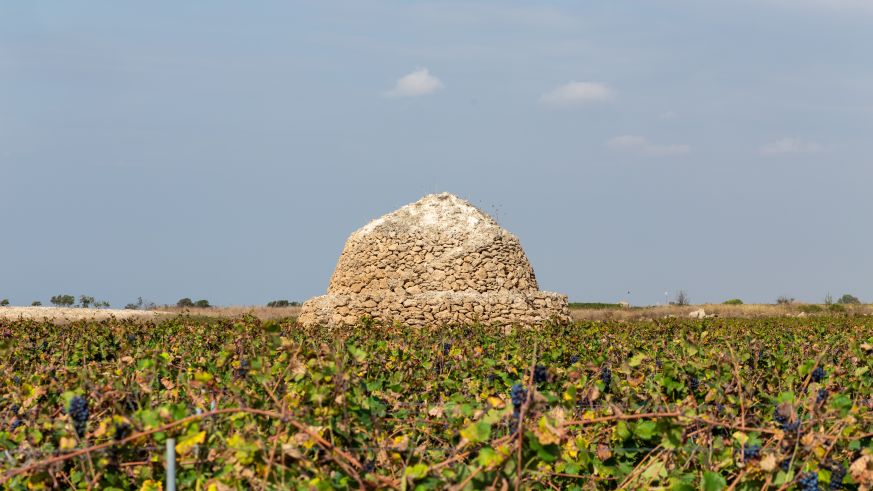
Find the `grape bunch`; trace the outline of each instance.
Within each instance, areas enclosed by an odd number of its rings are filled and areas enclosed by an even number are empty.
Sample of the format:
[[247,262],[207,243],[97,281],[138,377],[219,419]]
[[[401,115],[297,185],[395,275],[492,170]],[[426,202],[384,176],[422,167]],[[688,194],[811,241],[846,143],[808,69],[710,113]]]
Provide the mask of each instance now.
[[846,474],[846,468],[841,464],[835,464],[831,470],[831,475],[829,487],[830,490],[837,490],[842,488],[843,480]]
[[248,373],[249,363],[247,359],[242,359],[239,363],[239,367],[236,371],[235,375],[239,378],[245,378]]
[[607,367],[602,367],[600,374],[600,378],[604,385],[604,392],[609,392],[610,388],[612,375],[611,374],[611,370]]
[[744,460],[753,459],[759,457],[761,448],[759,445],[750,445],[752,446],[744,447],[743,452],[743,456]]
[[821,382],[821,380],[826,376],[825,372],[821,366],[818,366],[812,373],[812,380],[816,382]]
[[14,432],[17,428],[23,425],[25,423],[20,419],[16,418],[12,423],[10,427],[10,432]]
[[452,347],[452,344],[448,342],[444,342],[442,346],[442,352],[444,357],[447,357]]
[[798,481],[799,489],[802,491],[818,491],[818,474],[815,472],[808,472],[800,477]]
[[774,420],[779,423],[783,431],[796,431],[799,427],[800,423],[799,420],[794,422],[790,422],[788,417],[777,407],[777,408],[774,414]]
[[520,409],[527,397],[527,392],[521,384],[516,384],[512,386],[510,391],[511,401],[513,405],[513,412],[509,426],[510,434],[515,434],[518,429],[518,424],[520,417]]
[[89,414],[88,403],[87,399],[81,396],[74,396],[70,402],[67,412],[73,422],[76,433],[80,438],[84,437],[86,431]]
[[692,392],[697,392],[699,388],[699,379],[695,376],[691,376],[689,380],[689,382],[690,388]]
[[822,388],[818,390],[816,400],[816,404],[820,404],[826,401],[828,397],[828,391],[826,388]]
[[548,377],[548,372],[546,367],[542,365],[536,365],[534,368],[534,372],[533,377],[534,383],[538,384],[546,381]]
[[131,430],[132,430],[131,426],[127,423],[115,423],[114,440],[118,441],[122,440],[131,434]]
[[511,387],[510,394],[512,403],[515,410],[517,412],[525,401],[527,393],[523,386],[520,384],[516,384]]
[[580,357],[576,355],[572,355],[569,359],[569,362],[571,365],[577,363],[580,359]]

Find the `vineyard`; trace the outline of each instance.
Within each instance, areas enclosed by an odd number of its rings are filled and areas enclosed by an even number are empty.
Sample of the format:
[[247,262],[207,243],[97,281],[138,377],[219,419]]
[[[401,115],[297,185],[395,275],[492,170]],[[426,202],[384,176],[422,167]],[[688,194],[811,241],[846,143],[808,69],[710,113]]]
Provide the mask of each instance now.
[[178,317],[156,323],[133,320],[78,321],[64,326],[28,320],[0,322],[2,360],[0,394],[0,485],[8,489],[164,489],[166,439],[175,438],[176,484],[179,489],[673,489],[682,490],[873,489],[873,318],[846,316],[798,318],[581,322],[529,330],[482,326],[418,329],[379,325],[365,319],[354,329],[301,328],[292,321],[262,321],[250,316],[231,320]]

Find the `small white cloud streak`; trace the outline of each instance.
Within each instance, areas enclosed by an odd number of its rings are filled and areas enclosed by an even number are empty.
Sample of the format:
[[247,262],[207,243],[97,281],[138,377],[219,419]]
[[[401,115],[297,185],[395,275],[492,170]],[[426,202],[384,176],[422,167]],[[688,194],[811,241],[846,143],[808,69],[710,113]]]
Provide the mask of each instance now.
[[443,88],[444,86],[441,80],[435,76],[430,74],[428,68],[419,68],[410,73],[405,75],[397,80],[393,88],[382,94],[387,97],[416,97],[431,94]]
[[767,143],[760,148],[760,152],[765,155],[805,154],[814,153],[823,149],[822,145],[814,142],[792,137],[786,137]]
[[640,155],[655,156],[671,156],[684,155],[690,153],[692,149],[689,145],[679,144],[668,144],[664,145],[658,144],[652,144],[647,138],[631,135],[623,135],[611,139],[606,142],[607,147],[619,151],[625,151]]
[[604,84],[593,82],[573,82],[562,85],[542,95],[540,99],[543,103],[556,106],[569,106],[588,103],[608,101],[613,98],[614,92],[611,88]]
[[642,137],[629,135],[623,135],[610,139],[606,145],[613,149],[637,149],[645,147],[648,143],[648,140]]

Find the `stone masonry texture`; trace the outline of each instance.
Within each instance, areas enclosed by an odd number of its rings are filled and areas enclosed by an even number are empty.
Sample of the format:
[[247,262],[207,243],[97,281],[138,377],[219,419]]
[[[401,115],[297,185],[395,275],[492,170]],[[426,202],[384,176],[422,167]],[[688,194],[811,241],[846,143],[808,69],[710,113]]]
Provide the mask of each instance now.
[[327,295],[313,298],[304,303],[299,319],[304,325],[319,324],[333,326],[358,324],[363,316],[384,322],[398,322],[409,325],[492,323],[534,325],[549,321],[568,322],[569,313],[566,295],[538,291],[537,280],[517,238],[502,228],[490,217],[467,202],[448,193],[431,195],[371,222],[351,235],[347,241],[329,285]]

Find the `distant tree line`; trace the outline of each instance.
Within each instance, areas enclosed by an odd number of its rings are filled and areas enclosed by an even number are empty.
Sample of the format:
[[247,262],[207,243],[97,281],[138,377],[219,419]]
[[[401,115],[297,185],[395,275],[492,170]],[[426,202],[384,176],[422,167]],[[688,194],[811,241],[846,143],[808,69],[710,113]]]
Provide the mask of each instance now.
[[176,304],[177,307],[184,308],[210,308],[211,306],[208,300],[204,299],[194,301],[190,298],[186,297],[179,300]]
[[267,307],[279,308],[280,307],[296,307],[300,305],[300,303],[296,301],[280,300],[275,300],[267,303]]
[[[96,307],[96,308],[109,307],[110,303],[106,301],[99,301],[95,300],[95,297],[87,295],[80,295],[78,305],[83,308]],[[51,297],[50,302],[57,307],[70,307],[76,305],[76,298],[72,295],[64,294],[60,294]],[[41,302],[36,301],[32,305],[41,304]]]

